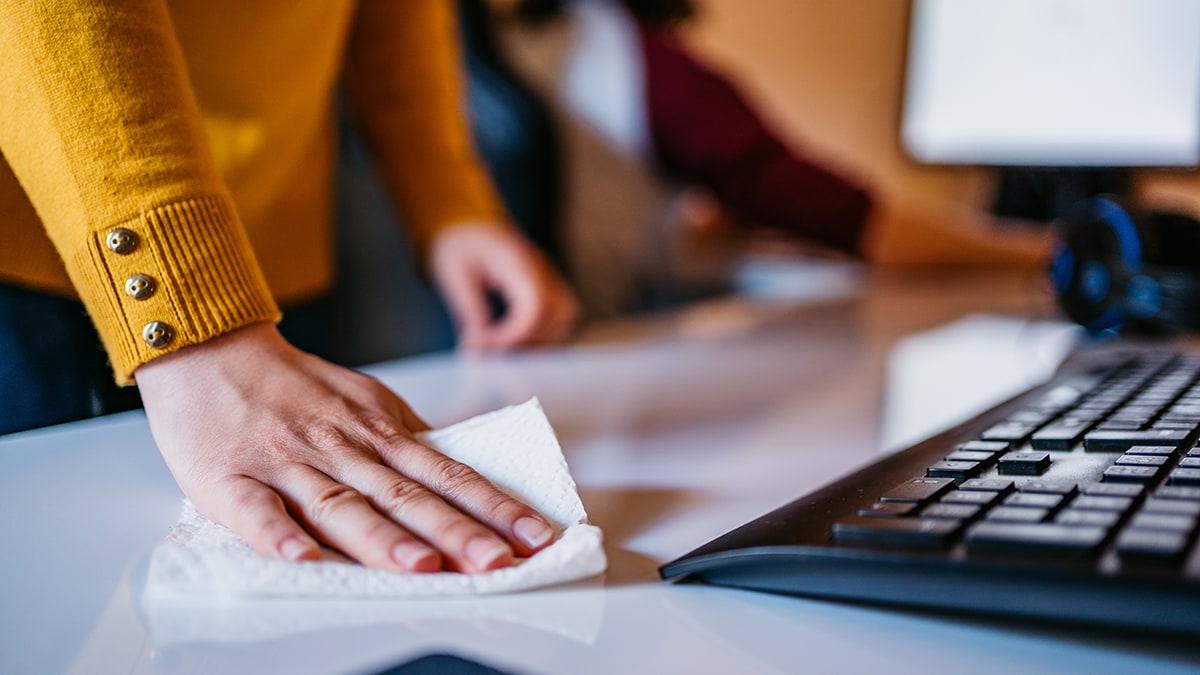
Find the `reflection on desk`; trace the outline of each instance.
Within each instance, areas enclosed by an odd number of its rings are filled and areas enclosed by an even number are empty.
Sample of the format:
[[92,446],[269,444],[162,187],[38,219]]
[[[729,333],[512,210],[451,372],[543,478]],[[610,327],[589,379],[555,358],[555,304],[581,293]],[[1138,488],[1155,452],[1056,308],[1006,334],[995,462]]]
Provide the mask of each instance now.
[[[1137,639],[659,582],[655,568],[707,540],[877,458],[885,448],[885,420],[893,404],[884,393],[914,390],[886,378],[921,375],[890,364],[896,346],[972,314],[1043,321],[1054,318],[1036,280],[1022,273],[946,273],[866,278],[863,293],[832,301],[722,299],[676,312],[600,326],[569,347],[485,358],[440,354],[381,364],[370,369],[436,426],[538,396],[556,430],[592,521],[604,529],[610,570],[602,581],[512,595],[458,600],[257,603],[201,606],[145,604],[143,563],[178,515],[180,496],[138,412],[0,438],[0,535],[7,544],[0,577],[0,672],[144,673],[219,672],[367,673],[431,652],[451,652],[512,673],[713,672],[865,672],[922,673],[970,664],[971,672],[1195,672],[1200,660],[1188,646]],[[923,424],[951,425],[936,389],[919,401]],[[974,341],[979,335],[948,330],[939,339]],[[1033,330],[1035,340],[1062,340],[1056,332]]]

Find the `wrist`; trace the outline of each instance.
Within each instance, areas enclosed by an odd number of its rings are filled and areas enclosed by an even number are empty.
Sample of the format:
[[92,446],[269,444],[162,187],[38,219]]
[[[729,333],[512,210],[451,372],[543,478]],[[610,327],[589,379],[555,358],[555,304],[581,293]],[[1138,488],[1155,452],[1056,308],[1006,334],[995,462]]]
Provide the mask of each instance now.
[[251,352],[260,352],[264,349],[277,349],[286,343],[273,322],[259,322],[246,325],[196,344],[186,346],[162,356],[149,360],[135,369],[134,376],[139,385],[144,387],[149,380],[159,379],[160,375],[172,373],[184,368],[215,366],[218,361],[226,359],[247,359]]

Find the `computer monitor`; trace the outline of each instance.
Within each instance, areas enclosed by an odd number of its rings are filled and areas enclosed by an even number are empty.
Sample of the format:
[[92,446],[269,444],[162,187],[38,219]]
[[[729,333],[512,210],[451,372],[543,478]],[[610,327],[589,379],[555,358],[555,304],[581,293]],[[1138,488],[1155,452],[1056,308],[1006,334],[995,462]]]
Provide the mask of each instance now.
[[[1003,167],[996,210],[1026,209],[1036,212],[1005,214],[1049,218],[1066,203],[1089,192],[1122,190],[1131,167],[1195,167],[1200,164],[1200,3],[1195,0],[912,0],[901,131],[902,145],[914,160],[929,164]],[[1011,192],[1032,180],[1044,185],[1024,189],[1054,193],[1040,196],[1051,204],[1015,204],[1022,196]]]

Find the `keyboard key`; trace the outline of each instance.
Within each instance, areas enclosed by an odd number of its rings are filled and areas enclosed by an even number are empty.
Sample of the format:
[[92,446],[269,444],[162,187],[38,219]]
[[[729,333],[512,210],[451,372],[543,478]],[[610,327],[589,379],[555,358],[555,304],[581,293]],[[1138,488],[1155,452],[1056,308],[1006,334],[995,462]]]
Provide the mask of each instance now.
[[1050,510],[1046,508],[1038,508],[1002,505],[992,508],[985,516],[985,520],[994,521],[1028,523],[1036,523],[1045,520]]
[[1180,468],[1200,468],[1200,457],[1189,457],[1191,456],[1181,459],[1177,466]]
[[941,548],[947,546],[961,527],[961,521],[944,519],[896,518],[852,518],[834,523],[833,536],[838,543],[885,544],[920,547]]
[[1115,464],[1129,466],[1146,466],[1158,468],[1163,466],[1171,457],[1161,455],[1133,454],[1128,453],[1117,458]]
[[1170,472],[1168,481],[1169,485],[1176,486],[1200,486],[1200,469],[1184,468],[1177,468]]
[[1017,411],[1007,416],[1006,421],[1008,422],[1041,425],[1052,419],[1053,414],[1045,411],[1039,410],[1026,409]]
[[1133,446],[1142,445],[1154,445],[1178,448],[1188,435],[1186,431],[1171,429],[1143,431],[1106,431],[1098,430],[1087,433],[1084,438],[1084,446],[1087,451],[1122,452]]
[[940,503],[951,504],[972,504],[980,506],[989,506],[998,500],[1002,496],[1000,492],[976,490],[962,490],[960,489],[949,493],[941,498]]
[[1114,465],[1109,467],[1104,471],[1102,480],[1108,482],[1134,482],[1144,484],[1151,482],[1156,478],[1159,473],[1159,467],[1130,466]]
[[1071,377],[1071,378],[1057,384],[1039,398],[1039,403],[1044,406],[1065,407],[1072,405],[1081,399],[1100,382],[1097,378],[1085,375]]
[[1044,494],[1023,492],[1019,492],[1006,497],[1003,503],[1007,506],[1020,506],[1051,509],[1057,508],[1062,502],[1064,497],[1058,494]]
[[1010,452],[999,458],[999,472],[1003,475],[1039,475],[1049,467],[1051,462],[1049,452],[1029,452]]
[[1084,494],[1077,497],[1071,502],[1070,507],[1078,509],[1124,512],[1132,506],[1133,499],[1129,497],[1111,496],[1104,496]]
[[987,452],[996,455],[1008,451],[1011,447],[1011,443],[1004,441],[990,441],[974,440],[958,445],[956,449],[960,451]]
[[925,477],[910,480],[895,487],[880,497],[879,501],[925,502],[933,499],[952,488],[955,482],[952,478]]
[[943,518],[959,520],[968,520],[973,518],[978,515],[981,509],[980,505],[970,504],[960,504],[940,502],[929,505],[921,512],[921,518]]
[[1151,425],[1151,429],[1173,429],[1184,430],[1190,432],[1195,430],[1197,426],[1197,420],[1182,420],[1170,418],[1160,418]]
[[1034,432],[1031,438],[1031,445],[1036,450],[1061,451],[1069,450],[1082,439],[1085,433],[1094,425],[1090,422],[1071,425],[1052,424]]
[[1019,488],[1021,492],[1034,493],[1041,493],[1063,495],[1072,495],[1076,490],[1076,485],[1069,483],[1064,483],[1036,480],[1023,482]]
[[877,502],[865,509],[861,509],[857,511],[858,516],[871,517],[899,517],[911,514],[916,510],[917,504],[913,502],[897,502]]
[[1141,512],[1146,512],[1163,513],[1188,516],[1194,518],[1200,515],[1200,501],[1194,501],[1175,499],[1168,499],[1155,496],[1147,499],[1143,504],[1141,508]]
[[1139,398],[1137,402],[1132,402],[1122,407],[1111,416],[1117,418],[1132,418],[1149,419],[1157,415],[1162,409],[1162,403],[1150,403],[1143,399]]
[[1136,431],[1142,431],[1145,426],[1145,422],[1141,421],[1119,420],[1106,420],[1095,427],[1097,431],[1113,432]]
[[960,490],[979,490],[1004,493],[1010,491],[1013,487],[1013,481],[1001,479],[972,479],[963,482],[959,487]]
[[1156,513],[1139,512],[1134,515],[1130,522],[1129,527],[1151,530],[1165,530],[1189,533],[1195,528],[1196,518],[1188,516]]
[[1121,483],[1096,483],[1085,486],[1081,491],[1087,495],[1117,497],[1125,497],[1136,498],[1141,496],[1145,489],[1141,484]]
[[946,461],[965,461],[976,462],[983,464],[990,462],[994,457],[996,453],[976,451],[966,451],[958,450],[944,457]]
[[1036,425],[1022,423],[1002,422],[986,429],[980,434],[980,438],[987,441],[1006,441],[1012,443],[1020,443],[1028,439],[1036,428]]
[[975,461],[952,461],[944,460],[933,465],[927,468],[926,475],[930,477],[944,477],[965,480],[970,478],[976,475],[982,471],[982,463]]
[[1125,451],[1125,455],[1154,455],[1171,456],[1176,450],[1170,446],[1133,446]]
[[1174,499],[1200,501],[1200,487],[1174,486],[1168,486],[1158,487],[1153,496],[1163,499]]
[[1116,543],[1116,549],[1121,558],[1149,558],[1172,559],[1180,557],[1186,552],[1188,538],[1186,534],[1178,531],[1150,530],[1135,528],[1127,528],[1118,535]]
[[1054,518],[1054,522],[1065,525],[1078,525],[1111,528],[1121,519],[1121,513],[1114,511],[1102,511],[1067,508],[1059,512]]
[[987,551],[1021,553],[1036,552],[1074,554],[1090,554],[1096,552],[1106,539],[1109,530],[1104,527],[1066,525],[1055,523],[1009,523],[986,520],[973,526],[968,530],[965,541],[968,551]]

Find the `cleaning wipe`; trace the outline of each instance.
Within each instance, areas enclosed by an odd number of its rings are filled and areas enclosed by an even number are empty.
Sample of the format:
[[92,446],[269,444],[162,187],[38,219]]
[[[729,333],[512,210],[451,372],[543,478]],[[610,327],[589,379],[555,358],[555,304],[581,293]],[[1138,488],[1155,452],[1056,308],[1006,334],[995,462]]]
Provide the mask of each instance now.
[[201,515],[188,501],[168,538],[156,547],[149,562],[146,593],[231,598],[268,597],[340,597],[462,596],[520,591],[583,579],[603,572],[607,566],[600,529],[590,524],[554,433],[536,398],[522,404],[490,412],[451,426],[418,434],[417,439],[478,471],[503,490],[540,511],[555,529],[555,543],[512,567],[472,575],[450,572],[405,574],[366,568],[331,550],[323,550],[321,560],[293,562],[261,556],[233,532]]

